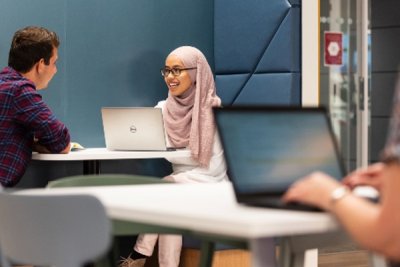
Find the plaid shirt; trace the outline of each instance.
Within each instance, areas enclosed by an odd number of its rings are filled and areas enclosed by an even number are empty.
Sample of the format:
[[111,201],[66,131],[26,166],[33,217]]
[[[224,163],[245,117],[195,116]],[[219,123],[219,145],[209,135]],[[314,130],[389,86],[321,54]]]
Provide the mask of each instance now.
[[5,67],[0,73],[0,183],[4,186],[14,186],[20,179],[23,175],[31,158],[33,144],[34,138],[38,139],[38,143],[44,146],[50,151],[54,153],[60,152],[70,143],[70,136],[68,130],[64,124],[57,120],[49,108],[43,101],[41,96],[37,92],[34,84],[10,67]]

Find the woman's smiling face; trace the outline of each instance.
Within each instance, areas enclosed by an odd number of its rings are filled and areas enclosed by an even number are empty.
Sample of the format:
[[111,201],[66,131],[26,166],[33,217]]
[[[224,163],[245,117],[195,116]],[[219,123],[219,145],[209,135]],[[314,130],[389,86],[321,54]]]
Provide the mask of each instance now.
[[[182,70],[180,74],[176,76],[171,72],[167,75],[164,78],[165,81],[171,95],[176,96],[180,96],[184,93],[191,87],[192,83],[190,76],[187,70]],[[178,57],[174,55],[170,55],[166,60],[165,64],[165,68],[170,69],[181,69],[186,68]]]

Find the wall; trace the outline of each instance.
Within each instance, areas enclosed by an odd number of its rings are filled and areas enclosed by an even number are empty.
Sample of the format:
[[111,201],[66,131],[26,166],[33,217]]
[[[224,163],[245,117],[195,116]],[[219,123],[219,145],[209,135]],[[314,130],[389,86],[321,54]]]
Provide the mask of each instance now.
[[[41,91],[45,100],[59,118],[66,123],[72,134],[72,139],[87,147],[96,147],[105,146],[100,114],[101,106],[152,106],[167,96],[167,90],[158,70],[164,65],[164,60],[169,51],[181,45],[193,45],[203,51],[211,64],[213,64],[213,1],[209,0],[188,1],[130,0],[109,1],[105,0],[0,0],[1,15],[0,20],[0,66],[6,66],[9,47],[13,33],[18,29],[30,25],[40,25],[55,31],[59,34],[61,41],[59,52],[58,72],[47,90]],[[81,173],[81,166],[80,162],[58,163],[33,162],[19,187],[44,186],[49,179],[62,176]],[[153,160],[149,161],[118,161],[104,162],[102,166],[105,172],[139,172],[161,176],[168,172],[169,165],[162,161]]]
[[371,0],[371,30],[372,44],[371,48],[372,54],[371,94],[371,144],[370,161],[377,161],[379,158],[379,154],[385,143],[389,121],[391,113],[394,90],[399,71],[400,53],[399,49],[400,45],[400,18],[397,12],[392,11],[400,9],[400,2],[397,0]]
[[301,0],[271,0],[267,1],[251,0],[245,1],[215,0],[214,27],[214,50],[216,83],[223,105],[301,105]]

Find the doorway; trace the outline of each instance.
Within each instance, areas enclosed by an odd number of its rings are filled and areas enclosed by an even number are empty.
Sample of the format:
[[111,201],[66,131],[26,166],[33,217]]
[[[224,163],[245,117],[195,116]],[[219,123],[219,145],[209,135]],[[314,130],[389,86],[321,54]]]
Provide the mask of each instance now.
[[368,164],[370,127],[370,81],[371,43],[369,23],[370,19],[369,0],[320,0],[319,4],[320,8],[319,28],[320,44],[320,55],[319,103],[327,108],[345,165],[348,171]]

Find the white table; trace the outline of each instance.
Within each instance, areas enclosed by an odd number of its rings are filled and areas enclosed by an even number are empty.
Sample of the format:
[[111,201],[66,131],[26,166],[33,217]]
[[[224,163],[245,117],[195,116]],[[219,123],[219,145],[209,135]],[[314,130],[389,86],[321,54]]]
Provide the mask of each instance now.
[[183,149],[172,151],[118,151],[108,150],[105,148],[88,148],[81,150],[73,151],[67,154],[43,154],[35,152],[31,154],[33,160],[48,161],[83,161],[84,165],[83,169],[84,174],[100,174],[100,160],[110,160],[133,159],[141,159],[164,158],[186,157],[190,157],[190,150]]
[[[210,236],[211,240],[228,239],[234,239],[248,242],[253,256],[253,266],[257,267],[276,266],[274,254],[274,238],[281,237],[281,253],[282,257],[281,266],[303,266],[305,250],[325,245],[331,245],[348,238],[342,236],[342,231],[335,219],[326,213],[304,212],[246,207],[237,204],[234,197],[233,190],[230,183],[224,182],[217,184],[173,184],[151,185],[91,187],[71,188],[36,189],[20,191],[19,193],[40,194],[77,194],[81,193],[93,195],[99,198],[106,208],[111,218],[130,221],[156,227],[157,231],[164,227],[178,230],[183,233],[190,233],[200,236]],[[211,259],[208,254],[202,261],[203,266],[209,266]]]

